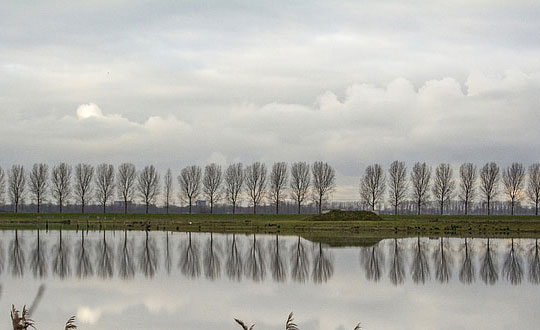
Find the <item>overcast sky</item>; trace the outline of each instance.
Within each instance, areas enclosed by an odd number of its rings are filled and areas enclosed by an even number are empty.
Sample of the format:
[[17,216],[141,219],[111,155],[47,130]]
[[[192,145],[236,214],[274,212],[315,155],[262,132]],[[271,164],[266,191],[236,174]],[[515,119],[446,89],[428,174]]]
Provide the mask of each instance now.
[[342,192],[357,190],[358,178],[367,164],[380,161],[385,167],[394,159],[435,163],[472,161],[480,164],[494,159],[503,165],[515,159],[528,164],[540,160],[540,6],[537,1],[409,1],[295,1],[169,1],[151,2],[133,0],[127,1],[38,1],[2,1],[0,15],[0,165],[69,162],[133,162],[139,166],[152,163],[163,169],[170,167],[178,172],[181,167],[192,164],[264,161],[328,161],[336,167]]

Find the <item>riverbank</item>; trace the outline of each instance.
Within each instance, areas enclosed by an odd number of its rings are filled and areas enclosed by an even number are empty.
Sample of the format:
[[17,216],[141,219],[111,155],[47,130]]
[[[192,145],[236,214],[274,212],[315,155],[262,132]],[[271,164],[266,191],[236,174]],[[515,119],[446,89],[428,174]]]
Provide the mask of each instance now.
[[0,229],[55,229],[78,230],[152,230],[194,232],[237,233],[249,233],[297,235],[335,245],[361,244],[360,240],[381,238],[422,236],[439,237],[503,237],[540,238],[540,216],[495,216],[473,215],[468,216],[450,215],[397,215],[384,215],[378,216],[368,212],[362,216],[362,211],[351,217],[349,213],[335,216],[296,215],[208,214],[127,214],[38,214],[32,213],[0,214]]

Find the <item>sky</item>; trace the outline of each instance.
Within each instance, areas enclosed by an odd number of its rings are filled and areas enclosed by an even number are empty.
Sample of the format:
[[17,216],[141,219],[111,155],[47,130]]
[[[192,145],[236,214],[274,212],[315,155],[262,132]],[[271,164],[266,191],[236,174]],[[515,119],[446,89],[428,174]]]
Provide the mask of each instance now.
[[368,164],[379,162],[386,168],[395,159],[406,161],[410,169],[415,161],[425,161],[431,164],[498,161],[503,166],[515,160],[529,164],[540,160],[540,7],[537,1],[224,1],[15,1],[0,0],[0,109],[0,165],[69,162],[111,163],[134,162],[138,167],[154,163],[161,171],[171,167],[176,174],[184,165],[262,161],[270,165],[276,161],[327,161],[336,168],[339,187],[336,194],[344,199],[357,195],[359,178]]

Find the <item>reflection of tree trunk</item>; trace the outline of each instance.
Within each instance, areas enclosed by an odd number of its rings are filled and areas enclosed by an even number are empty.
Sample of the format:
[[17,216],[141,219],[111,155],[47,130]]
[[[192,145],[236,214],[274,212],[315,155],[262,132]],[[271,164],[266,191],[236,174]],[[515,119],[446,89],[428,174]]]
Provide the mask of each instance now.
[[514,238],[511,241],[511,248],[505,260],[502,270],[502,274],[514,285],[520,284],[523,276],[523,269],[521,259],[518,255],[516,255],[514,244]]
[[124,231],[124,240],[119,247],[119,254],[118,252],[119,259],[119,276],[123,279],[130,279],[134,277],[135,269],[132,257],[133,252],[133,248],[131,243],[128,239],[127,235],[127,231]]
[[59,236],[59,241],[53,249],[53,253],[55,254],[53,262],[53,270],[54,274],[58,275],[61,279],[65,279],[69,275],[71,271],[69,261],[69,249],[66,243],[63,242],[62,236],[62,232],[60,229]]
[[81,231],[81,243],[78,249],[77,254],[77,258],[78,260],[76,268],[76,273],[79,278],[84,277],[93,276],[93,269],[92,264],[90,260],[90,256],[87,248],[85,245],[85,238],[84,231]]
[[254,233],[252,243],[247,255],[246,259],[245,270],[245,275],[258,282],[264,280],[266,268],[265,263],[264,252],[259,241],[256,240],[256,236]]
[[[4,269],[5,261],[5,256],[3,244],[0,240],[0,274],[2,274]],[[1,290],[1,286],[0,288]]]
[[196,242],[193,242],[191,236],[191,231],[188,234],[189,239],[188,240],[188,244],[183,248],[181,261],[180,262],[180,266],[181,270],[184,275],[192,278],[196,278],[200,276],[200,266],[198,246]]
[[157,269],[157,252],[154,240],[148,234],[148,230],[145,233],[145,241],[139,254],[139,265],[141,270],[145,275],[147,277],[151,278],[154,276]]
[[529,278],[530,282],[536,284],[540,283],[540,259],[539,252],[538,239],[535,240],[535,245],[531,253],[529,268]]
[[169,232],[166,232],[166,236],[165,253],[165,261],[164,259],[165,268],[168,274],[170,274],[171,270],[171,266],[172,264],[170,251],[169,244]]
[[405,272],[403,263],[402,250],[398,243],[397,239],[394,239],[393,249],[391,249],[392,253],[391,262],[389,273],[389,277],[391,281],[394,285],[403,284],[405,277]]
[[313,260],[312,278],[315,283],[322,283],[328,281],[332,277],[333,273],[333,264],[332,260],[331,255],[327,255],[326,251],[323,250],[321,242],[319,244],[318,253],[315,253]]
[[46,251],[46,247],[45,243],[41,241],[40,236],[40,232],[41,231],[37,230],[37,234],[36,245],[31,254],[31,258],[30,265],[34,277],[44,278],[47,274]]
[[292,252],[291,255],[291,275],[292,279],[298,282],[304,282],[308,278],[309,260],[308,254],[306,253],[305,248],[302,242],[300,237],[298,237],[297,243],[291,247]]
[[498,274],[497,265],[495,259],[495,253],[491,249],[490,244],[490,240],[488,237],[486,251],[482,259],[480,271],[480,275],[484,283],[494,285],[498,279]]
[[19,238],[18,232],[19,231],[15,230],[15,239],[11,242],[10,251],[10,262],[11,272],[14,277],[24,276],[25,261],[25,257],[24,252],[21,247],[22,243],[22,239]]
[[231,279],[235,280],[240,281],[242,276],[243,263],[242,258],[238,250],[235,234],[233,234],[232,237],[231,247],[230,247],[226,265],[227,276]]
[[450,277],[450,268],[452,261],[446,252],[444,244],[443,238],[440,238],[439,249],[433,253],[433,258],[435,266],[435,273],[437,280],[442,283],[449,281]]
[[463,261],[459,274],[459,278],[462,283],[470,284],[471,283],[475,280],[475,270],[474,266],[472,262],[472,253],[469,249],[467,238],[465,238],[464,247],[464,254]]
[[273,279],[278,282],[282,282],[286,280],[286,266],[285,262],[282,257],[280,248],[281,248],[278,235],[276,235],[274,243],[272,245],[270,250],[272,254],[271,257],[270,266],[272,274]]
[[366,248],[362,249],[362,256],[364,269],[366,274],[366,278],[369,280],[378,281],[381,277],[383,271],[382,269],[384,261],[382,260],[383,258],[377,244],[370,248]]
[[103,237],[102,241],[98,243],[97,253],[98,253],[97,267],[97,271],[98,275],[102,278],[108,278],[113,276],[114,258],[113,253],[111,247],[107,242],[106,237],[106,231],[103,231]]
[[221,264],[220,257],[214,246],[213,234],[210,232],[210,238],[207,243],[204,256],[204,271],[206,277],[213,280],[219,278],[221,274]]
[[415,283],[420,283],[425,284],[426,280],[430,278],[430,271],[428,261],[426,255],[424,251],[419,237],[418,237],[414,256],[413,261],[411,266],[412,278]]

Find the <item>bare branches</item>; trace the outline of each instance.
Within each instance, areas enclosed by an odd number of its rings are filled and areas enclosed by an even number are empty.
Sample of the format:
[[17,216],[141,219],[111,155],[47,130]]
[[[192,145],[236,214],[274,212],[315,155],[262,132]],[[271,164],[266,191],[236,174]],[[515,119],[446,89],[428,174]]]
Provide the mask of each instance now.
[[242,163],[238,163],[229,165],[225,173],[225,194],[226,198],[232,205],[232,213],[235,214],[236,210],[236,206],[239,201],[240,194],[241,194],[244,182],[245,175],[243,168]]
[[5,186],[5,172],[0,166],[0,203],[2,203],[4,202]]
[[94,174],[94,168],[89,164],[78,164],[75,168],[75,194],[78,198],[81,203],[81,213],[84,213],[85,206],[89,199],[91,194],[92,187],[91,185]]
[[114,166],[109,164],[101,164],[97,166],[96,175],[96,197],[99,202],[103,208],[103,213],[106,213],[106,206],[109,201],[112,198],[115,186],[115,177]]
[[452,169],[449,164],[443,164],[438,165],[435,172],[435,178],[434,183],[432,189],[434,197],[437,199],[440,207],[440,214],[442,215],[444,212],[444,205],[451,199],[453,192],[455,188],[455,184],[453,180],[453,173]]
[[22,165],[13,165],[9,172],[8,187],[8,194],[12,203],[14,206],[14,211],[18,213],[18,208],[19,204],[24,197],[26,180],[26,176],[24,168]]
[[291,193],[292,198],[295,200],[298,206],[298,214],[302,213],[301,212],[301,206],[305,199],[309,190],[311,178],[309,165],[305,162],[297,162],[292,164],[291,169],[291,179],[290,183]]
[[276,210],[276,214],[279,214],[279,205],[284,197],[284,192],[282,191],[286,189],[288,178],[288,173],[287,164],[284,162],[278,162],[273,164],[272,169],[270,175],[270,197],[271,201],[275,204]]
[[431,174],[431,168],[425,163],[421,163],[417,162],[414,166],[411,174],[412,192],[412,196],[416,203],[417,207],[417,214],[420,214],[422,206],[426,204],[426,203],[429,198],[429,189]]
[[145,167],[139,174],[137,183],[137,187],[139,194],[145,205],[145,211],[147,215],[148,213],[150,203],[154,203],[156,198],[159,193],[159,175],[153,165]]
[[521,163],[513,163],[512,165],[506,168],[503,172],[503,181],[505,192],[507,196],[510,201],[511,207],[511,215],[515,215],[514,214],[515,203],[521,201],[523,194],[523,187],[525,175],[525,169]]
[[171,169],[168,169],[164,177],[164,199],[167,215],[169,212],[169,208],[171,200],[172,193],[173,187],[173,181]]
[[246,189],[252,205],[253,207],[253,213],[256,214],[256,209],[260,202],[263,198],[265,193],[267,182],[267,170],[265,164],[259,162],[255,162],[247,167],[245,170],[245,177]]
[[52,195],[57,201],[59,208],[60,213],[62,213],[63,203],[70,197],[71,191],[71,184],[70,186],[72,171],[72,167],[66,163],[62,163],[57,166],[54,166],[52,172]]
[[379,164],[374,164],[367,167],[361,181],[360,188],[360,192],[361,198],[369,207],[373,212],[376,206],[381,202],[385,189],[385,177],[382,168]]
[[390,165],[389,172],[389,179],[388,183],[389,189],[389,199],[394,209],[394,214],[397,215],[399,206],[403,203],[407,195],[407,189],[408,189],[406,177],[406,167],[404,162],[399,161],[395,161]]
[[482,168],[480,172],[480,188],[483,196],[487,203],[487,214],[490,215],[491,211],[491,202],[493,198],[497,195],[498,184],[500,179],[500,170],[496,163],[492,162],[490,163],[486,163]]
[[135,189],[135,181],[137,176],[135,166],[130,163],[123,163],[118,167],[117,186],[118,195],[123,199],[124,203],[124,213],[128,214],[127,213],[127,207],[128,201],[132,200]]
[[200,167],[195,165],[191,165],[182,169],[178,179],[180,186],[181,199],[189,203],[189,213],[192,214],[192,206],[193,200],[197,198],[200,193],[201,189],[201,180],[202,172]]
[[334,190],[335,186],[335,170],[327,163],[323,163],[322,161],[318,161],[312,164],[313,184],[313,192],[318,200],[318,208],[319,214],[322,214],[322,204],[325,198]]
[[528,175],[528,179],[527,194],[529,198],[535,206],[535,215],[538,215],[538,211],[540,200],[540,163],[534,163],[529,168]]
[[203,182],[203,191],[206,198],[210,200],[210,213],[213,213],[214,204],[221,199],[221,187],[223,180],[222,171],[222,167],[214,163],[210,164],[205,167]]
[[471,202],[473,202],[476,195],[477,167],[471,163],[465,163],[460,166],[460,184],[459,199],[463,202],[464,206],[464,212],[467,216],[469,208]]
[[46,192],[48,185],[48,165],[41,163],[39,164],[34,164],[31,172],[29,176],[30,182],[30,191],[34,196],[37,206],[37,213],[40,213],[40,207],[45,197]]

